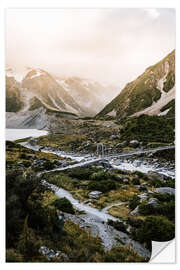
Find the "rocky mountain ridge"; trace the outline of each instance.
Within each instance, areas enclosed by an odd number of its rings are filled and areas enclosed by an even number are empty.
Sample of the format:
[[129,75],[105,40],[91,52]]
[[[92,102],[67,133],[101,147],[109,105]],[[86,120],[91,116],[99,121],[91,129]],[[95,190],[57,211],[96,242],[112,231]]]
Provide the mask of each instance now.
[[163,110],[164,115],[168,113],[172,108],[172,102],[175,98],[175,51],[170,52],[166,57],[156,64],[146,69],[144,73],[135,80],[127,84],[117,97],[112,100],[109,104],[105,106],[103,110],[99,114],[98,112],[97,118],[111,116],[119,119],[128,116],[140,116],[141,114],[156,115],[162,115],[162,108],[168,105],[170,107],[165,111]]

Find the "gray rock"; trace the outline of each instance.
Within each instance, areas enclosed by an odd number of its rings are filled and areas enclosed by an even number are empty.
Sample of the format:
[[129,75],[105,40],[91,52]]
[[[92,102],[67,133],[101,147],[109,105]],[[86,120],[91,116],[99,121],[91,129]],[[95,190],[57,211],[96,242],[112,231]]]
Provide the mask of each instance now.
[[141,201],[147,200],[146,199],[148,198],[148,194],[146,193],[144,193],[137,196],[141,199]]
[[93,191],[89,193],[88,196],[89,198],[98,199],[99,199],[99,198],[102,193],[103,192],[97,191]]
[[113,134],[110,138],[111,140],[118,139],[118,136],[114,135]]
[[123,141],[122,143],[117,144],[117,147],[123,147],[127,146],[127,141]]
[[138,215],[139,207],[138,205],[134,210],[130,212],[130,215]]
[[165,194],[166,193],[171,195],[175,195],[175,189],[170,187],[162,187],[160,188],[156,188],[155,191],[156,192],[160,194]]
[[125,184],[129,184],[129,179],[125,178],[124,180],[123,178],[123,183]]
[[140,160],[136,160],[132,163],[136,166],[139,167],[141,165],[142,161]]
[[49,248],[45,246],[41,246],[39,250],[39,251],[42,255],[46,256],[49,261],[53,258],[56,258],[60,256],[62,252],[60,251],[55,251],[51,249],[49,249]]
[[158,206],[158,199],[156,198],[150,198],[147,204],[148,205],[149,205],[153,208],[157,208]]
[[127,189],[129,187],[126,185],[122,185],[121,188],[123,189]]
[[148,171],[147,175],[150,180],[156,179],[162,181],[164,181],[164,176],[163,175],[158,173],[154,171]]
[[139,145],[139,141],[135,140],[131,140],[129,143],[130,146],[134,147],[138,147]]

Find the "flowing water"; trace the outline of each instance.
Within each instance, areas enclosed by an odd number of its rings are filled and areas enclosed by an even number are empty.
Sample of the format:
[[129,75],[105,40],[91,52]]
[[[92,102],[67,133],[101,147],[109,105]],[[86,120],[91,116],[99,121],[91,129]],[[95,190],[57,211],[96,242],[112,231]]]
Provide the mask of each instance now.
[[[144,257],[150,257],[151,255],[150,251],[145,248],[139,243],[133,240],[125,233],[116,230],[111,226],[107,225],[107,221],[111,220],[115,221],[120,220],[108,214],[108,209],[114,206],[121,205],[125,203],[120,202],[107,207],[101,210],[92,207],[84,203],[80,203],[78,200],[74,199],[72,195],[67,191],[54,185],[45,182],[45,184],[51,187],[51,188],[56,194],[60,198],[64,197],[68,199],[72,204],[74,208],[85,213],[80,215],[73,215],[67,214],[66,216],[75,223],[88,230],[95,236],[99,236],[106,250],[110,249],[119,242],[124,244],[126,246],[130,246],[139,254]],[[157,171],[174,178],[175,171],[166,169],[164,167],[160,168],[156,168],[151,164],[136,163],[119,159],[118,164],[116,160],[111,159],[110,164],[115,168],[133,171],[137,170],[146,173],[150,170]],[[6,140],[14,140],[23,138],[28,137],[38,137],[47,134],[47,132],[38,130],[25,130],[7,129],[6,134]],[[51,153],[77,161],[79,165],[93,158],[89,155],[83,155],[72,153],[67,153],[63,151],[52,149],[44,148],[46,149],[41,149],[42,152]],[[26,147],[30,148],[34,150],[39,150],[41,146],[35,145],[32,146],[28,141],[20,144]],[[67,167],[70,168],[70,166]]]

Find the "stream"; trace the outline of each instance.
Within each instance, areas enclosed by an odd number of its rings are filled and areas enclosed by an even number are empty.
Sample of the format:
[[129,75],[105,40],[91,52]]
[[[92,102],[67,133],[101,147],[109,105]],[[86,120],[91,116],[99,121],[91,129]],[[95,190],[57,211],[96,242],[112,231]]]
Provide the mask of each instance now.
[[[139,171],[143,173],[148,173],[148,171],[155,171],[159,173],[167,176],[171,178],[175,178],[175,169],[173,168],[167,167],[157,164],[151,164],[153,163],[143,161],[143,159],[138,159],[138,158],[134,161],[127,157],[127,159],[123,157],[121,159],[120,155],[118,159],[118,157],[114,158],[108,158],[111,165],[114,169],[118,169],[130,171]],[[81,162],[85,164],[85,163],[93,158],[90,154],[82,154],[68,153],[64,151],[57,150],[51,149],[48,147],[42,149],[39,145],[31,145],[28,141],[26,142],[19,143],[22,145],[28,148],[35,150],[39,150],[41,149],[41,152],[50,153],[52,153],[58,156],[69,158],[73,161]],[[65,170],[61,168],[54,169],[54,171],[63,170]],[[94,159],[98,159],[94,155]],[[73,167],[70,164],[69,168]]]
[[[108,209],[114,206],[125,204],[121,202],[108,206],[101,210],[92,207],[85,203],[81,203],[77,200],[66,190],[58,187],[54,185],[48,183],[44,180],[44,184],[50,187],[55,193],[59,198],[67,198],[72,204],[75,209],[84,212],[83,214],[74,215],[70,214],[65,214],[66,219],[68,219],[77,224],[88,231],[90,231],[93,236],[98,236],[101,240],[104,246],[105,250],[110,250],[114,246],[118,244],[122,244],[127,247],[130,247],[140,255],[145,258],[151,256],[151,252],[138,242],[131,239],[128,234],[122,232],[115,229],[111,226],[107,224],[107,220],[111,220],[115,221],[120,219],[114,217],[108,214]],[[120,157],[115,159],[112,158],[110,161],[111,167],[115,168],[132,171],[140,171],[146,173],[150,170],[156,171],[163,174],[173,178],[176,172],[171,168],[157,167],[152,164],[145,164],[137,159],[136,162],[131,160],[121,159]],[[31,145],[28,141],[20,143],[20,144],[28,148],[35,150],[39,150],[46,153],[53,153],[59,156],[68,158],[79,163],[79,165],[93,158],[91,155],[85,155],[72,153],[68,153],[59,150],[47,148],[42,148],[37,145]],[[61,170],[61,168],[57,169],[54,170]],[[70,165],[68,168],[72,167]]]

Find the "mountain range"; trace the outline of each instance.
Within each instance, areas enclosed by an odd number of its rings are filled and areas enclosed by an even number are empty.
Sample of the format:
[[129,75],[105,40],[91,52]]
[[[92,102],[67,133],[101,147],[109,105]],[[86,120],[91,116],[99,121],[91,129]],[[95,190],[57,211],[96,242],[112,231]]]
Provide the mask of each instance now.
[[[154,65],[147,68],[143,74],[133,81],[129,83],[121,90],[118,87],[115,92],[115,86],[106,86],[92,80],[78,77],[61,77],[50,73],[42,69],[27,68],[23,73],[19,74],[11,68],[6,68],[6,126],[10,128],[49,128],[51,123],[58,125],[60,119],[75,119],[87,117],[92,117],[96,119],[121,119],[127,117],[137,117],[143,114],[163,116],[164,115],[174,115],[175,111],[175,51],[173,51],[163,59]],[[118,91],[119,93],[114,99],[114,93]]]

